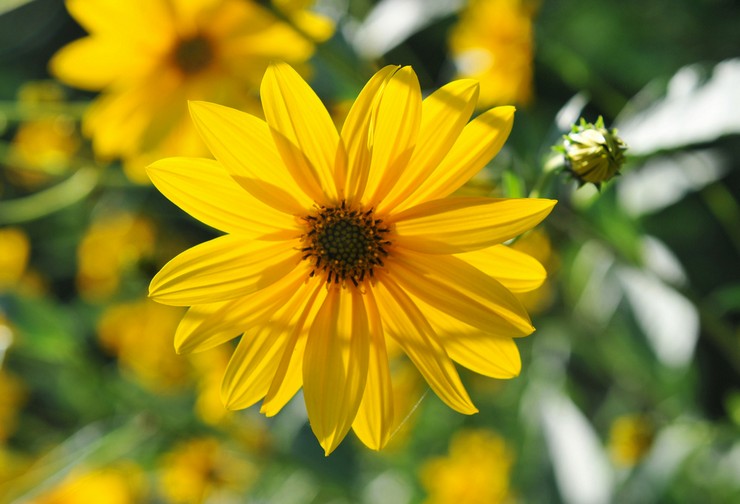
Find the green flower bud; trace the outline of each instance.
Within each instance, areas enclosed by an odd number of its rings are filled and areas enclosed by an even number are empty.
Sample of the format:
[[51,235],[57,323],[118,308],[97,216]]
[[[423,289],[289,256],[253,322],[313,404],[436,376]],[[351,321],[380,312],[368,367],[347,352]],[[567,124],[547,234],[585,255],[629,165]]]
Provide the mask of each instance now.
[[599,187],[601,183],[609,180],[619,174],[620,167],[624,164],[627,145],[617,135],[616,129],[608,130],[604,127],[603,119],[600,115],[595,124],[587,123],[582,117],[579,124],[573,126],[571,132],[564,136],[564,145],[558,150],[564,154],[566,170],[570,172],[582,185],[589,182]]

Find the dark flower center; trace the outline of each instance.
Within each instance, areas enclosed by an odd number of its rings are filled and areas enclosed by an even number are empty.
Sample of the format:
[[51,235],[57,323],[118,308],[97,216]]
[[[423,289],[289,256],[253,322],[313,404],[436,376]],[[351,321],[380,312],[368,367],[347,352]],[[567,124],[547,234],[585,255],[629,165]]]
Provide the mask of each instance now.
[[198,72],[210,65],[214,57],[214,52],[210,41],[202,36],[198,35],[193,37],[181,40],[173,52],[173,58],[176,65],[179,68],[186,74],[193,74]]
[[374,268],[384,266],[383,257],[388,255],[386,248],[392,243],[387,240],[388,227],[383,226],[381,219],[376,219],[372,209],[365,211],[348,207],[344,201],[337,207],[318,207],[318,213],[304,217],[308,230],[302,237],[303,245],[303,259],[313,262],[313,269],[310,275],[325,274],[327,283],[336,283],[351,281],[356,287],[367,278],[372,277]]

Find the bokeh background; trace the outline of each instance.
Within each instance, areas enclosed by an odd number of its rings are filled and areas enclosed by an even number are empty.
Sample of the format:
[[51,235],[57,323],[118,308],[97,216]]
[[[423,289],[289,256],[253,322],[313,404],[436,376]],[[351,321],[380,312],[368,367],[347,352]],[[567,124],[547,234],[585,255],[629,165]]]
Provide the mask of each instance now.
[[[550,275],[544,287],[523,297],[533,316],[536,334],[518,341],[523,359],[522,375],[506,382],[462,373],[480,413],[469,417],[452,412],[437,399],[414,369],[400,360],[393,371],[402,390],[396,409],[407,413],[387,449],[372,453],[351,436],[327,458],[310,431],[300,395],[274,419],[261,416],[257,407],[228,413],[219,402],[220,380],[231,350],[227,345],[196,355],[176,356],[171,339],[182,311],[146,300],[147,282],[176,253],[216,235],[168,202],[150,184],[127,177],[122,158],[101,158],[80,123],[98,93],[61,83],[49,70],[49,60],[63,46],[87,34],[58,0],[4,0],[0,2],[0,503],[420,503],[740,503],[740,102],[740,2],[728,0],[540,0],[382,0],[320,0],[307,6],[332,21],[331,37],[314,38],[315,50],[305,64],[305,75],[339,121],[361,86],[382,64],[412,64],[427,92],[461,75],[478,74],[487,105],[517,104],[515,127],[503,152],[464,191],[519,198],[535,190],[561,201],[545,223],[512,245],[542,260]],[[592,122],[601,114],[630,147],[622,174],[598,189],[562,174],[543,183],[542,172],[562,137],[581,116]],[[290,24],[284,1],[254,2]]]

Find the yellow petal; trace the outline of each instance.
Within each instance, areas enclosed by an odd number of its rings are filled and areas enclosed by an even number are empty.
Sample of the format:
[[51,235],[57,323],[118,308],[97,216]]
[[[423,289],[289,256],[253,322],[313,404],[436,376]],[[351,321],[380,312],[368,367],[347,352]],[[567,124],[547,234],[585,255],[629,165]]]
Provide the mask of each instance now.
[[387,267],[394,272],[394,277],[400,286],[416,297],[445,313],[484,331],[501,336],[510,337],[529,335],[534,330],[526,310],[518,299],[497,281],[460,259],[453,256],[420,254],[409,251],[397,252],[387,259]]
[[399,204],[396,210],[401,210],[422,202],[446,197],[462,186],[473,176],[477,173],[498,153],[508,137],[512,127],[515,108],[510,106],[505,106],[492,109],[480,115],[466,125],[452,148],[429,177],[421,183],[413,194],[406,200]]
[[174,28],[171,15],[166,2],[147,0],[128,0],[124,2],[117,0],[66,0],[66,6],[71,15],[89,32],[118,37],[121,43],[157,47],[166,44],[174,35]]
[[472,251],[498,244],[516,236],[534,227],[549,214],[556,202],[556,200],[523,198],[513,199],[503,199],[468,197],[457,197],[430,201],[411,208],[393,217],[396,222],[394,244],[407,249],[433,254],[452,254]]
[[328,112],[316,94],[294,69],[283,63],[272,63],[266,72],[261,85],[260,92],[266,119],[271,129],[276,146],[286,165],[296,179],[300,181],[307,194],[320,204],[329,204],[338,200],[337,188],[343,188],[346,177],[346,155],[335,126]]
[[529,255],[504,245],[498,245],[475,251],[458,254],[455,256],[460,258],[495,279],[512,292],[526,292],[539,288],[545,280],[547,275],[545,268],[536,259]]
[[368,319],[361,292],[353,289],[335,288],[330,289],[310,328],[304,357],[303,372],[304,394],[308,416],[313,431],[327,455],[337,447],[351,427],[362,399],[368,372],[368,362],[369,330]]
[[313,320],[319,308],[324,302],[327,292],[324,283],[317,279],[308,283],[308,287],[312,293],[308,298],[304,307],[300,312],[300,318],[296,323],[283,351],[280,361],[269,389],[264,399],[260,412],[269,417],[276,415],[298,391],[303,383],[303,364],[308,333],[307,320]]
[[341,137],[347,149],[348,161],[348,170],[345,188],[345,197],[350,201],[357,201],[364,191],[370,167],[370,158],[371,152],[369,143],[371,118],[384,88],[392,76],[401,67],[389,65],[377,72],[366,84],[353,104],[342,127]]
[[234,180],[220,163],[214,160],[197,158],[167,158],[156,162],[147,169],[150,179],[160,192],[186,212],[204,223],[227,233],[236,233],[253,239],[266,240],[274,239],[283,240],[300,236],[301,233],[293,216],[280,212],[256,199],[239,185]]
[[498,336],[486,331],[482,331],[446,314],[419,300],[413,299],[437,334],[440,343],[452,359],[467,368],[477,373],[494,378],[505,379],[518,376],[521,369],[521,360],[518,349],[512,338]]
[[435,393],[449,406],[459,412],[466,414],[472,414],[478,411],[473,404],[461,382],[455,366],[439,342],[432,328],[424,317],[422,313],[400,286],[383,274],[375,288],[376,298],[386,332],[395,339],[419,370]]
[[362,401],[352,427],[356,435],[365,445],[374,450],[380,450],[387,444],[393,427],[393,395],[388,358],[380,315],[371,289],[363,296],[369,320],[370,336],[368,377]]
[[227,367],[222,384],[221,393],[222,399],[227,408],[232,410],[247,408],[263,398],[266,394],[274,377],[286,345],[291,341],[291,336],[296,330],[296,323],[303,323],[301,315],[311,292],[304,284],[301,288],[284,291],[284,304],[277,310],[273,310],[269,323],[261,323],[245,332]]
[[83,38],[70,43],[57,52],[49,62],[49,67],[52,74],[65,83],[78,88],[89,90],[100,90],[110,85],[120,79],[126,80],[145,73],[152,63],[151,58],[147,58],[133,51],[127,49],[116,40],[104,39],[92,36]]
[[265,122],[253,116],[234,109],[206,102],[190,102],[190,109],[195,125],[212,154],[227,169],[237,182],[259,200],[283,212],[301,215],[313,204],[313,200],[306,195],[288,171],[278,153],[268,127]]
[[175,333],[175,348],[178,353],[187,353],[203,351],[214,347],[237,336],[253,326],[267,322],[278,309],[286,304],[301,287],[308,275],[307,269],[299,266],[284,277],[261,290],[247,296],[223,302],[191,307],[181,321]]
[[152,280],[149,290],[149,296],[160,303],[181,306],[218,302],[250,294],[266,287],[285,276],[297,266],[301,259],[293,241],[281,242],[259,242],[236,235],[226,235],[197,245],[183,252],[168,262]]
[[418,187],[427,180],[450,150],[468,121],[475,108],[480,88],[475,80],[456,80],[442,87],[423,100],[420,130],[413,154],[403,177],[392,189],[387,197],[378,206],[378,213],[385,213],[398,203],[404,200]]
[[367,183],[362,201],[369,207],[376,207],[401,177],[413,152],[417,139],[421,116],[421,93],[418,79],[411,67],[403,67],[394,73],[383,89],[377,106],[371,118],[370,131],[371,160]]

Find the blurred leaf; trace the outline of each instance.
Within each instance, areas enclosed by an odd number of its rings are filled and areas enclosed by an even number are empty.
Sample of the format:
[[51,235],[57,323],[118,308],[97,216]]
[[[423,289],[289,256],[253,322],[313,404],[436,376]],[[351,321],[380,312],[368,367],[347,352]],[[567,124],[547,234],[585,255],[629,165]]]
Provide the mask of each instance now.
[[0,0],[0,16],[12,10],[32,2],[33,0]]
[[685,146],[712,141],[721,136],[740,132],[740,116],[737,112],[740,108],[740,59],[731,59],[718,64],[713,70],[711,76],[706,82],[702,82],[702,69],[696,65],[684,67],[675,74],[668,85],[666,96],[646,106],[641,103],[626,107],[626,111],[615,124],[633,155],[645,155],[661,150],[673,149]]

